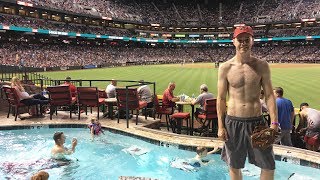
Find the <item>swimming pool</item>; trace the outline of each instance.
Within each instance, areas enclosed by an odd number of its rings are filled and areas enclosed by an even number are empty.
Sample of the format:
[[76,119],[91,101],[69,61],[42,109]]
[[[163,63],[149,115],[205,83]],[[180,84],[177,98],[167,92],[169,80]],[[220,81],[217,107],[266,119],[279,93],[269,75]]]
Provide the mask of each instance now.
[[[69,165],[45,170],[50,174],[50,179],[117,179],[121,176],[136,176],[153,178],[158,179],[196,179],[200,180],[215,179],[220,180],[229,179],[227,166],[220,158],[218,154],[207,156],[211,163],[204,167],[199,168],[198,171],[185,171],[171,167],[169,163],[176,159],[185,159],[194,157],[196,152],[178,149],[177,146],[158,146],[139,139],[105,131],[106,134],[92,142],[90,138],[89,130],[84,128],[42,128],[44,129],[18,130],[12,130],[0,131],[0,179],[28,179],[32,173],[41,168],[42,161],[50,158],[50,151],[54,144],[52,137],[55,131],[62,131],[67,137],[65,146],[69,147],[73,137],[78,138],[78,145],[74,154],[70,158],[73,162]],[[317,179],[320,173],[319,169],[309,167],[305,167],[281,161],[276,161],[277,168],[276,173],[276,179],[294,179]],[[259,169],[247,163],[243,173],[246,179],[259,179]],[[127,153],[123,149],[134,146],[143,148],[149,152],[140,156]]]

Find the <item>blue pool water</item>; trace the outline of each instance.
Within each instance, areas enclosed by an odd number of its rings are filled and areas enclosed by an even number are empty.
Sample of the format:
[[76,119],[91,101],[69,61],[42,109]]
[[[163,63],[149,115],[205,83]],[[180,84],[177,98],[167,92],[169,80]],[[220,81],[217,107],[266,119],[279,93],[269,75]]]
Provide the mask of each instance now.
[[[175,146],[159,146],[140,140],[134,138],[105,131],[106,134],[92,142],[90,138],[89,130],[81,128],[63,129],[52,129],[46,128],[44,129],[20,130],[0,131],[0,179],[29,179],[32,174],[43,167],[44,162],[50,158],[50,151],[54,144],[52,137],[55,131],[63,131],[67,137],[65,146],[69,147],[73,137],[78,138],[78,145],[74,154],[69,157],[74,161],[69,165],[45,170],[50,174],[50,180],[57,179],[109,179],[116,180],[121,176],[140,176],[166,180],[171,179],[189,179],[206,180],[210,179],[219,180],[224,180],[229,179],[227,166],[224,162],[220,160],[220,155],[208,155],[210,162],[207,166],[201,168],[197,171],[185,171],[171,167],[170,162],[176,159],[185,159],[195,157],[195,152],[188,151],[179,149]],[[320,170],[308,167],[304,167],[285,162],[277,161],[276,180],[287,180],[293,174],[290,179],[301,179],[305,180],[312,179],[319,179]],[[243,171],[244,179],[259,179],[260,170],[252,165],[246,163],[246,167]],[[150,152],[139,156],[134,156],[122,150],[133,146],[142,147]]]

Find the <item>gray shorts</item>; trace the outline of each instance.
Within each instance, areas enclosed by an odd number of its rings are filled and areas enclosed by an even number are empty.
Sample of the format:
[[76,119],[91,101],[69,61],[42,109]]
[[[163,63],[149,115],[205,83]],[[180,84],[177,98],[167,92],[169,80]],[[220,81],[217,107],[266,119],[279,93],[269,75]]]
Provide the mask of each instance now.
[[267,125],[262,116],[258,117],[244,118],[235,117],[227,115],[225,119],[225,126],[228,136],[228,141],[225,142],[221,155],[221,159],[225,161],[229,166],[236,169],[240,169],[244,168],[246,158],[248,154],[249,163],[253,164],[263,169],[274,170],[275,168],[275,163],[273,150],[272,146],[264,150],[259,149],[255,148],[252,148],[250,137],[255,126],[260,125]]

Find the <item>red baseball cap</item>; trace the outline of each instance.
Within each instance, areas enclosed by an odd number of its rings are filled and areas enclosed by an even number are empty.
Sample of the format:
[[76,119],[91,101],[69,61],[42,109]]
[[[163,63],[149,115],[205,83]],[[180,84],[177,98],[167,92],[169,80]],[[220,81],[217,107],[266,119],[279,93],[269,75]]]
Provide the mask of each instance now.
[[238,26],[240,27],[236,27],[236,29],[234,31],[233,38],[235,38],[239,35],[243,33],[247,33],[251,35],[252,37],[253,35],[253,31],[251,27],[249,26]]

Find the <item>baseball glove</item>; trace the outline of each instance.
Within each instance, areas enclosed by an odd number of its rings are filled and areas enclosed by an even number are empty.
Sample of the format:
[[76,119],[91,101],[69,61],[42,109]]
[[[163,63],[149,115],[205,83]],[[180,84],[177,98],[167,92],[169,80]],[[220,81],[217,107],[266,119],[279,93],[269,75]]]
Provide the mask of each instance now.
[[251,136],[251,143],[253,148],[258,148],[264,150],[271,146],[272,145],[279,134],[279,133],[274,130],[274,129],[264,126],[256,126],[254,130],[252,135]]

